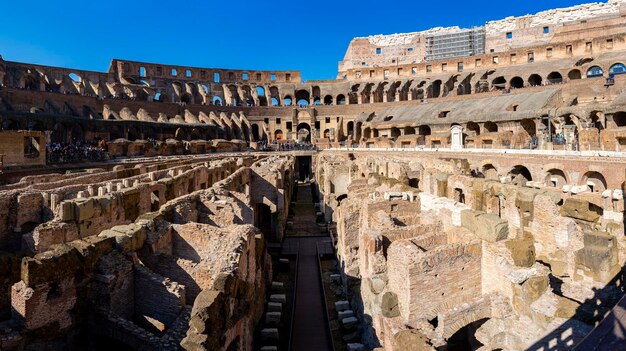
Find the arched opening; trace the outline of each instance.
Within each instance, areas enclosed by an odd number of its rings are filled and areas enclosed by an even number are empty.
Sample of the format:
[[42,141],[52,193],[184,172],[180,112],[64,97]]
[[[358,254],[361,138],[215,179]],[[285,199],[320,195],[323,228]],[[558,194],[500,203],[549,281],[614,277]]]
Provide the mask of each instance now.
[[460,188],[455,188],[454,191],[454,201],[458,202],[459,203],[465,203],[465,195],[462,189]]
[[606,123],[605,117],[603,115],[600,111],[595,111],[591,112],[590,117],[594,127],[600,131],[601,130],[605,129]]
[[502,76],[498,77],[496,77],[492,82],[492,87],[499,90],[502,90],[506,88],[506,79]]
[[330,139],[331,136],[330,129],[325,129],[323,133],[323,138]]
[[272,213],[271,208],[267,205],[262,203],[258,203],[256,207],[255,216],[255,225],[263,234],[267,238],[271,238],[273,233],[272,228]]
[[[62,124],[58,123],[54,125],[51,136],[51,142],[56,143],[63,143],[67,141],[67,135],[65,127]],[[111,135],[111,140],[115,140],[112,137]]]
[[418,127],[419,132],[419,136],[420,135],[424,136],[431,135],[431,128],[427,125],[422,125]]
[[284,135],[282,130],[279,129],[274,132],[274,139],[277,140],[282,140],[284,139]]
[[415,128],[410,126],[406,126],[405,128],[404,126],[404,135],[415,135],[416,131]]
[[626,65],[625,65],[622,63],[617,63],[613,65],[612,65],[609,70],[609,74],[615,75],[622,74],[626,73]]
[[85,141],[84,132],[83,128],[78,124],[73,124],[70,131],[71,135],[71,141],[74,142],[81,142]]
[[409,187],[417,189],[419,189],[419,178],[410,178],[408,183]]
[[474,350],[481,349],[484,345],[479,342],[476,337],[476,331],[485,323],[489,320],[489,318],[485,318],[474,322],[470,323],[465,326],[461,328],[448,338],[447,339],[447,343],[446,350]]
[[399,137],[401,134],[399,129],[395,127],[392,127],[390,131],[390,134],[391,138],[395,139]]
[[591,171],[584,174],[583,179],[583,184],[588,186],[590,191],[594,193],[600,193],[604,192],[607,188],[607,183],[605,178],[600,172]]
[[524,87],[524,82],[522,77],[516,76],[517,77],[513,77],[510,81],[510,84],[511,88],[519,89]]
[[346,99],[344,95],[340,94],[339,96],[338,94],[336,101],[337,101],[337,105],[345,105],[346,101]]
[[576,69],[572,69],[568,74],[568,79],[571,80],[581,79],[582,78],[582,74],[580,70]]
[[265,90],[263,87],[259,86],[256,87],[256,91],[258,98],[259,102],[259,106],[266,106],[268,105],[267,98],[265,95]]
[[313,100],[313,105],[316,106],[321,105],[321,101],[320,97],[316,96],[315,96]]
[[354,123],[355,122],[351,121],[347,123],[347,134],[350,136],[354,136],[355,134],[354,127]]
[[532,177],[530,171],[526,167],[521,165],[517,165],[512,168],[508,175],[510,176],[512,183],[518,186],[526,186],[526,182],[532,181]]
[[283,100],[284,106],[291,106],[293,101],[291,97],[292,96],[287,95]]
[[536,134],[536,123],[531,119],[523,119],[520,123],[525,132],[531,137],[535,136]]
[[333,103],[333,97],[330,95],[326,95],[324,98],[324,105],[332,105]]
[[587,71],[587,78],[602,77],[604,73],[603,70],[600,66],[591,66]]
[[178,128],[175,133],[175,139],[181,141],[189,140],[189,136],[186,130],[182,129],[183,128]]
[[212,101],[213,105],[218,106],[222,106],[223,104],[222,99],[218,96],[214,96],[214,97]]
[[151,193],[151,212],[155,212],[159,210],[160,208],[159,192],[156,190]]
[[436,98],[440,96],[441,94],[441,89],[442,81],[440,80],[436,80],[430,84],[427,90],[427,98]]
[[363,131],[363,138],[366,140],[371,138],[371,131],[370,127],[366,127]]
[[279,103],[277,98],[273,97],[271,99],[271,106],[279,106]]
[[346,199],[347,199],[348,195],[347,194],[343,194],[341,195],[336,198],[338,205],[341,205],[341,202]]
[[362,122],[357,122],[354,134],[355,136],[354,140],[358,141],[361,139],[362,127]]
[[70,73],[69,76],[70,78],[73,82],[77,83],[81,82],[81,77],[78,75],[74,73]]
[[39,89],[39,83],[37,79],[31,75],[26,75],[24,78],[24,89],[32,91],[38,91]]
[[469,133],[467,134],[480,135],[480,128],[478,124],[474,122],[468,122],[466,126],[467,131],[473,132],[474,133]]
[[252,135],[254,140],[256,141],[260,141],[259,126],[256,124],[252,124]]
[[306,90],[300,90],[298,91],[297,91],[295,96],[297,105],[301,107],[308,107],[310,100],[310,93]]
[[134,141],[140,139],[141,139],[140,133],[137,129],[136,127],[132,126],[128,128],[128,138],[126,138],[130,141]]
[[305,123],[299,123],[297,127],[297,133],[298,141],[302,143],[310,143],[311,141],[311,128],[309,124]]
[[542,85],[542,78],[540,75],[536,74],[533,74],[529,77],[528,82],[530,86],[538,86]]
[[489,121],[484,124],[484,128],[487,132],[492,133],[498,132],[498,127],[496,123]]
[[481,171],[482,173],[486,179],[497,180],[499,179],[497,170],[493,164],[487,164],[482,167]]
[[562,83],[563,79],[561,74],[558,72],[552,72],[548,75],[547,80],[548,80],[550,84],[557,84]]
[[616,126],[619,127],[626,127],[626,112],[618,112],[613,114],[613,120]]
[[547,187],[550,187],[561,188],[565,185],[567,185],[567,178],[565,174],[562,170],[558,169],[551,169],[547,171],[547,173],[546,178],[544,182]]
[[180,98],[182,103],[185,103],[190,104],[192,102],[192,98],[190,94],[188,93],[183,93]]

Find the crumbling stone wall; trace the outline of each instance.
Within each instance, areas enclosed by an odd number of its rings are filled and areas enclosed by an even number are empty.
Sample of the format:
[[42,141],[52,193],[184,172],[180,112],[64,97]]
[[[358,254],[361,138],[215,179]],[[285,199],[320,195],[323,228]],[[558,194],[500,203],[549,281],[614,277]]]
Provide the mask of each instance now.
[[[324,152],[319,159],[318,174],[323,201],[332,204],[336,196],[327,185],[338,175],[327,170],[341,160],[352,180],[347,196],[335,209],[337,224],[337,250],[352,307],[363,322],[360,329],[363,342],[371,347],[382,346],[386,350],[403,350],[416,344],[428,349],[445,345],[458,337],[460,331],[472,333],[485,348],[524,349],[544,343],[566,348],[581,340],[623,294],[615,279],[620,280],[620,267],[624,265],[623,238],[623,200],[611,191],[600,193],[570,191],[569,187],[555,188],[547,182],[515,182],[509,177],[486,179],[471,170],[475,161],[444,157],[403,156],[380,153],[353,153],[349,158]],[[561,325],[572,325],[571,338],[560,338]],[[534,173],[543,172],[539,164],[528,164]],[[573,165],[577,172],[585,173],[582,167]]]
[[[52,350],[74,347],[92,350],[91,340],[117,342],[133,348],[152,350],[199,349],[226,350],[236,343],[241,350],[251,349],[254,330],[264,308],[265,287],[271,276],[271,262],[265,248],[265,238],[254,226],[255,200],[250,191],[255,182],[271,184],[261,192],[278,203],[288,205],[285,176],[293,171],[293,158],[276,157],[271,160],[254,163],[252,159],[229,159],[213,162],[203,162],[160,170],[148,165],[130,176],[142,182],[108,195],[118,196],[127,201],[111,205],[119,215],[100,222],[99,209],[83,207],[99,205],[102,197],[88,193],[62,203],[71,209],[39,227],[38,238],[57,238],[48,242],[38,241],[40,253],[23,258],[21,267],[17,264],[19,256],[2,254],[3,277],[11,286],[11,297],[0,295],[1,330],[0,349],[18,350],[24,345],[37,348],[47,343]],[[152,189],[159,189],[161,206],[151,207],[149,202],[142,203],[144,194],[152,194]],[[81,220],[90,220],[89,231],[80,231]],[[277,207],[277,218],[287,217]],[[13,314],[6,320],[9,304]]]

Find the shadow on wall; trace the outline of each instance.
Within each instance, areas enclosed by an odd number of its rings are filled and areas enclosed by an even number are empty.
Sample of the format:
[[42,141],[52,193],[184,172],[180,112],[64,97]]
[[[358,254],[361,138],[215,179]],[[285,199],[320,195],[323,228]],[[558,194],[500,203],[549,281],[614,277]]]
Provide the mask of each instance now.
[[[626,339],[624,339],[626,328],[624,320],[611,320],[612,309],[623,311],[626,301],[620,301],[624,293],[623,289],[624,273],[626,266],[603,288],[599,289],[593,288],[594,296],[582,302],[575,312],[574,316],[528,348],[527,351],[552,351],[570,349],[582,351],[587,350],[626,350]],[[562,282],[559,278],[550,275],[550,284],[555,294],[561,295],[560,286]],[[574,337],[586,335],[588,336],[577,345],[574,345]],[[592,329],[594,325],[597,325],[596,329]],[[611,344],[617,340],[618,344]],[[604,322],[610,322],[607,326]],[[606,321],[602,320],[607,316]]]

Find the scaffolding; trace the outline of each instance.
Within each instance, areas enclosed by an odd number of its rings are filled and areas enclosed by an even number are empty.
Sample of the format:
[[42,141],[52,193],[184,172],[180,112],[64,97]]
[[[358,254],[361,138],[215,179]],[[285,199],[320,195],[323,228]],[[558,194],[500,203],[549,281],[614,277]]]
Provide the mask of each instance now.
[[484,54],[485,50],[485,27],[475,27],[468,29],[464,29],[454,33],[436,34],[426,37],[426,61],[443,60],[451,58],[464,57]]

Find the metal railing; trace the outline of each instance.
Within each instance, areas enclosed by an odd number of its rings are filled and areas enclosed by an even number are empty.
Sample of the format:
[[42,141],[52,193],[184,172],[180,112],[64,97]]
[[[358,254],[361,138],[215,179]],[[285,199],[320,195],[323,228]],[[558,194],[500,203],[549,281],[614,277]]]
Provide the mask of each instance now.
[[293,296],[291,316],[289,335],[288,350],[291,351],[292,349],[293,337],[293,333],[295,321],[296,302],[297,298],[297,284],[298,278],[299,256],[299,243],[298,241],[295,257],[296,257],[296,261],[295,276],[293,290]]
[[325,288],[324,283],[323,271],[322,269],[320,256],[319,243],[316,243],[316,255],[317,259],[320,278],[322,295],[324,307],[326,322],[327,327],[330,339],[330,344],[331,342],[330,349],[333,351],[335,351],[335,343],[334,339],[333,332],[330,325],[330,318],[327,306],[327,300]]

